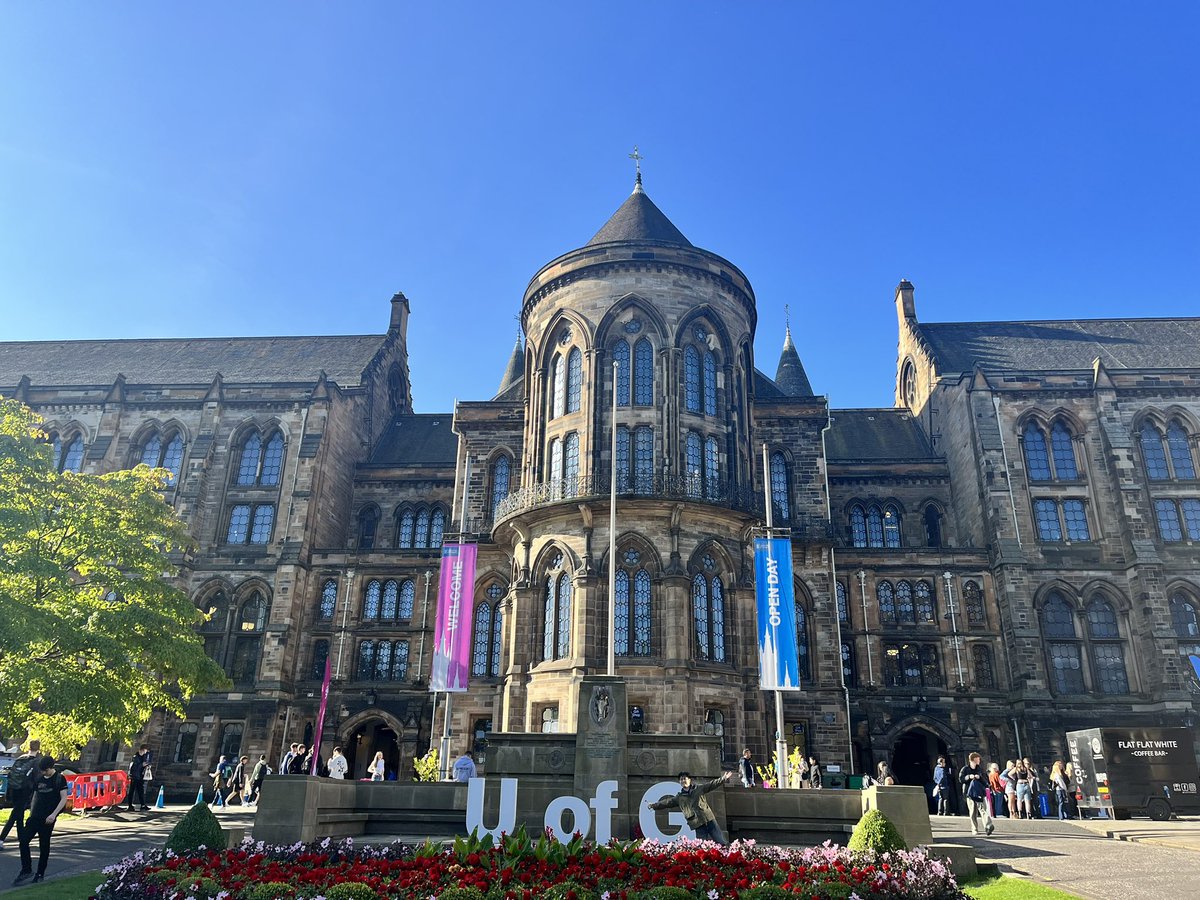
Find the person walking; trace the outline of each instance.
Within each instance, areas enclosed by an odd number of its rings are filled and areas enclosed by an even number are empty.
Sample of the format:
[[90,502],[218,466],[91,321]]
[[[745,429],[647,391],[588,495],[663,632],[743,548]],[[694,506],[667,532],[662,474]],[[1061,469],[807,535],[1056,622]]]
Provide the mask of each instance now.
[[261,754],[252,771],[250,779],[248,803],[256,805],[261,791],[261,788],[266,776],[272,773],[271,768],[267,762],[265,754]]
[[280,761],[279,772],[283,775],[290,774],[290,765],[297,752],[299,744],[294,742],[290,744],[289,750],[285,752]]
[[943,816],[947,815],[950,790],[950,782],[951,774],[944,756],[939,756],[933,772],[933,781],[932,796],[936,803],[937,815]]
[[383,782],[386,772],[386,763],[382,751],[377,751],[373,759],[368,767],[368,774],[372,782],[378,781]]
[[227,793],[224,799],[225,806],[231,805],[232,799],[236,797],[245,805],[246,801],[246,787],[248,779],[248,766],[249,758],[241,755],[225,783]]
[[1055,760],[1052,766],[1050,780],[1054,788],[1058,809],[1058,820],[1069,820],[1069,809],[1068,800],[1069,788],[1065,774],[1064,766],[1061,760]]
[[979,835],[980,817],[982,813],[985,835],[990,836],[994,830],[994,823],[986,802],[986,793],[987,775],[982,766],[980,753],[974,752],[968,756],[968,764],[959,771],[958,779],[963,788],[964,794],[968,804],[973,835]]
[[[41,882],[44,878],[49,856],[51,836],[59,813],[65,808],[70,790],[64,775],[57,771],[55,759],[50,756],[43,756],[38,763],[39,772],[34,782],[30,813],[29,817],[19,830],[19,844],[21,863],[21,870],[13,882],[14,887],[31,879],[35,882]],[[39,861],[36,875],[32,870],[32,859],[30,846],[35,835],[39,842]]]
[[757,778],[750,748],[745,748],[741,759],[739,762],[739,774],[743,788],[750,788],[755,786]]
[[230,764],[226,755],[221,754],[214,770],[210,775],[212,779],[212,787],[214,794],[213,804],[221,796],[226,782],[233,770],[232,764]]
[[40,741],[35,739],[28,742],[29,749],[15,760],[9,770],[8,778],[7,799],[11,806],[9,817],[0,835],[0,849],[4,849],[4,843],[13,827],[17,829],[18,840],[33,793],[34,782],[37,776],[38,764],[40,760]]
[[344,755],[340,746],[335,746],[328,763],[328,773],[330,778],[340,780],[344,780],[348,770],[348,763]]
[[135,797],[142,811],[149,810],[145,797],[145,782],[152,777],[151,764],[151,754],[147,745],[142,744],[130,763],[128,773],[129,778],[128,799],[127,811],[134,811]]
[[699,783],[694,783],[689,772],[679,772],[680,791],[675,795],[669,796],[650,804],[649,808],[656,810],[678,808],[684,815],[688,825],[693,829],[698,839],[711,841],[724,846],[728,844],[704,795],[727,783],[734,774],[730,770],[711,780]]
[[477,769],[474,760],[468,753],[465,752],[455,760],[452,766],[452,777],[455,782],[467,783],[472,778],[477,777]]

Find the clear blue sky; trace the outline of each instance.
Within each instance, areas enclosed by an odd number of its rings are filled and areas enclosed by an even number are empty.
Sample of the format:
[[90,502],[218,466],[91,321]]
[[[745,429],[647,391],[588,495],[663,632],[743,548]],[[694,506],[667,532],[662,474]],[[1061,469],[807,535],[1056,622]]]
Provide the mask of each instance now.
[[[892,290],[902,276],[915,282],[918,318],[932,320],[1200,315],[1200,80],[1196,58],[1198,3],[571,3],[32,3],[1,0],[0,34],[0,340],[383,332],[391,293],[402,289],[412,301],[410,344],[415,403],[420,412],[492,396],[510,351],[523,288],[542,263],[587,241],[632,187],[631,147],[642,148],[647,192],[691,241],[731,259],[752,279],[759,302],[757,365],[773,375],[790,303],[794,336],[815,389],[840,407],[892,405],[896,337]],[[466,338],[457,358],[445,336],[453,327]]]

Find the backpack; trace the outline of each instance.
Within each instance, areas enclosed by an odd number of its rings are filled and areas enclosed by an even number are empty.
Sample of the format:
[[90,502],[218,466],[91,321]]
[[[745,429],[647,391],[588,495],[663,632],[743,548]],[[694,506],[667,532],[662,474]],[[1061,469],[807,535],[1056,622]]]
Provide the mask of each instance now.
[[21,756],[12,764],[8,774],[8,787],[11,792],[23,792],[32,788],[31,780],[37,759],[34,755]]

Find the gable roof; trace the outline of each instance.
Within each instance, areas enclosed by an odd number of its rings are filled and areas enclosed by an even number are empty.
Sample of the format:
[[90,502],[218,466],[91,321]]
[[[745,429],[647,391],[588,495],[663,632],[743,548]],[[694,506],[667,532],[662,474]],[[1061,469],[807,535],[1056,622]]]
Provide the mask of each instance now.
[[452,432],[453,414],[448,412],[428,414],[399,414],[394,417],[379,439],[369,461],[370,466],[429,465],[445,465],[452,468],[457,464],[458,436]]
[[920,426],[908,410],[885,408],[881,409],[846,409],[830,411],[831,423],[826,436],[826,457],[831,462],[874,462],[932,460],[941,460],[933,452]]
[[645,193],[639,183],[633,192],[585,246],[613,242],[658,242],[692,246],[690,242]]
[[1200,318],[1175,319],[1115,319],[1039,321],[947,323],[917,323],[916,327],[930,346],[941,372],[968,372],[977,364],[986,371],[1056,371],[1089,370],[1098,356],[1107,369],[1200,368]]
[[0,342],[0,386],[15,385],[26,375],[34,386],[111,385],[121,373],[130,385],[209,385],[219,371],[225,382],[242,383],[288,382],[316,382],[322,369],[328,378],[342,386],[359,385],[363,372],[382,345],[387,335],[137,339],[63,341]]

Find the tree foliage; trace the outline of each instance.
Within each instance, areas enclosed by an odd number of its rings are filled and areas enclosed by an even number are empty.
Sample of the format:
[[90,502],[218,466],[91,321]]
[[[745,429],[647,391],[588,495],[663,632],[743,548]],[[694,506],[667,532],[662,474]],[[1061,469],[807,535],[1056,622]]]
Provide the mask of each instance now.
[[58,471],[38,416],[20,403],[0,397],[0,730],[12,736],[27,730],[50,754],[71,757],[90,739],[128,740],[137,734],[157,707],[182,716],[184,703],[196,693],[225,684],[224,674],[205,654],[195,628],[205,617],[170,580],[178,573],[170,554],[187,546],[188,532],[161,495],[170,473],[143,466],[98,476]]

